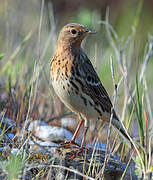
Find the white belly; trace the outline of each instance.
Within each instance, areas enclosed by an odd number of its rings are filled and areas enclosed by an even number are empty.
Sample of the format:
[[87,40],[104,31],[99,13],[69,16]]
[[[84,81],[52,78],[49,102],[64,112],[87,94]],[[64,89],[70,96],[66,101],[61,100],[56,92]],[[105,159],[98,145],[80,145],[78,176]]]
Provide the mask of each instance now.
[[[77,94],[75,91],[75,90],[72,86],[68,87],[66,81],[65,83],[63,79],[62,81],[53,81],[52,84],[55,91],[55,92],[64,104],[70,109],[74,112],[78,114],[79,114],[83,115],[81,116],[88,120],[91,119],[98,119],[99,115],[99,113],[95,110],[94,106],[92,106],[90,105],[88,100],[89,98],[87,95],[83,95],[83,97],[82,99],[80,94],[81,93]],[[94,103],[90,98],[90,102],[92,102],[94,105]],[[86,100],[86,103],[84,102],[85,100],[83,98],[87,99]]]

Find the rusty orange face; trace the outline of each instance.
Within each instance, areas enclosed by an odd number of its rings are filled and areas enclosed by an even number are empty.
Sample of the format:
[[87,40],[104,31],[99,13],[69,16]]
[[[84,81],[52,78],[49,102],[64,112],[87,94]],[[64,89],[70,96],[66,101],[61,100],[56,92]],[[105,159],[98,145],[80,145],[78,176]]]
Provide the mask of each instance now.
[[63,44],[67,43],[74,46],[80,46],[82,41],[88,34],[92,34],[96,32],[94,31],[89,30],[84,26],[79,24],[73,23],[69,24],[68,24],[64,26],[59,35],[58,42],[59,43],[65,43]]

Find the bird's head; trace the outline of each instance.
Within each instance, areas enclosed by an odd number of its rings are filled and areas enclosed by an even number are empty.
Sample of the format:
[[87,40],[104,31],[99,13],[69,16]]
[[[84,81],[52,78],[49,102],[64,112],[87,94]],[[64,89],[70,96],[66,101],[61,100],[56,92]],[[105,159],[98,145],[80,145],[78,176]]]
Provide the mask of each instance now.
[[63,27],[59,34],[58,41],[58,45],[67,44],[73,46],[78,46],[78,47],[80,46],[82,41],[87,35],[97,33],[94,31],[92,31],[88,29],[84,26],[80,24],[72,23],[70,24],[68,24]]

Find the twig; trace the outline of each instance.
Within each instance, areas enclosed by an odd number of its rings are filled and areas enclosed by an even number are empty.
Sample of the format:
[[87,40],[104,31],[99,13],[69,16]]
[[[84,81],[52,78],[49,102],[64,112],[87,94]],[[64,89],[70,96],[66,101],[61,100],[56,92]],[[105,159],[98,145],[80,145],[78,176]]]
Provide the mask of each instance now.
[[[112,75],[112,77],[114,88],[115,97],[117,96],[117,92],[118,86],[115,82],[114,72],[114,68],[112,56],[110,58],[110,63]],[[115,100],[115,98],[113,99]],[[115,102],[114,101],[114,103],[115,103]]]

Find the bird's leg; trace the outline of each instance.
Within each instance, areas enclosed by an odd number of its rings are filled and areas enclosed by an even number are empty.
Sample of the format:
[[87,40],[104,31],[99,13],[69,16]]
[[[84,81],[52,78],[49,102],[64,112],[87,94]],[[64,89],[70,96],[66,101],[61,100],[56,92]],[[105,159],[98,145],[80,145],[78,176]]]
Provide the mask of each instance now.
[[85,126],[84,129],[84,134],[81,145],[81,148],[83,148],[85,141],[86,135],[88,130],[88,126]]
[[62,146],[67,147],[68,147],[73,144],[79,146],[76,142],[75,144],[75,140],[83,123],[84,123],[84,119],[81,118],[81,120],[77,127],[77,128],[73,136],[71,141],[67,141],[61,144]]
[[84,152],[88,151],[89,150],[83,147],[85,142],[86,136],[89,126],[89,121],[88,123],[85,119],[84,133],[81,145],[80,149],[76,151],[72,157],[70,159],[72,160],[73,159],[81,153]]
[[76,130],[73,136],[71,141],[75,141],[76,137],[77,137],[78,133],[79,132],[81,127],[84,122],[84,119],[81,119],[81,121],[78,125]]
[[85,120],[84,125],[84,133],[81,145],[81,148],[82,150],[85,142],[86,135],[88,130],[89,125],[89,121]]

